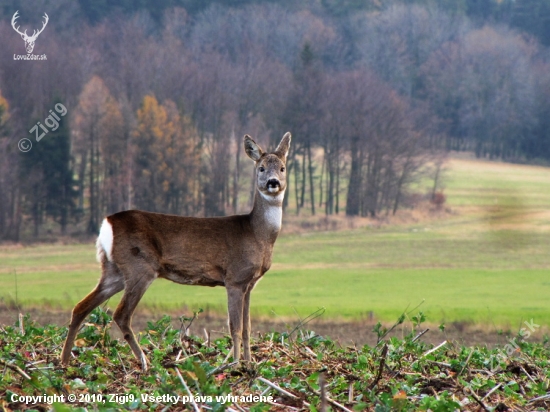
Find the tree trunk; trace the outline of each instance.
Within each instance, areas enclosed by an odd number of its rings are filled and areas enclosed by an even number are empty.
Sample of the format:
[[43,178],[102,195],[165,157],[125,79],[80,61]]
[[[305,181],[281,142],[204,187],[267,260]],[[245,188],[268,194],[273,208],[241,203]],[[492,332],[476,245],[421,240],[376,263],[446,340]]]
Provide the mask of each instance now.
[[307,172],[306,165],[306,151],[304,147],[304,152],[302,158],[302,174],[301,183],[300,204],[300,208],[303,208],[305,204],[305,200],[306,182],[306,176]]
[[309,179],[310,193],[311,211],[312,215],[315,215],[315,189],[314,182],[313,169],[311,151],[311,144],[308,142],[307,148],[308,164]]
[[294,167],[294,176],[295,188],[296,208],[296,212],[298,216],[300,213],[299,189],[298,181],[299,169],[298,171],[299,165],[299,164],[294,155],[294,163],[293,161]]
[[340,190],[340,165],[339,161],[340,149],[340,137],[337,137],[336,144],[336,152],[335,157],[336,167],[335,165],[336,173],[336,177],[335,200],[335,213],[339,215],[340,206],[339,208]]
[[330,215],[334,213],[334,182],[335,178],[334,165],[334,153],[331,151],[327,159],[327,171],[328,175],[327,177],[326,192],[326,196],[325,211],[326,215]]
[[326,169],[325,164],[326,166],[327,159],[326,150],[323,157],[321,170],[319,182],[319,208],[322,208],[323,204],[324,189],[323,185],[324,181],[325,169]]
[[240,164],[240,156],[241,152],[239,144],[240,140],[239,138],[237,141],[235,164],[235,169],[233,179],[233,188],[232,205],[233,213],[237,215],[238,209],[238,196],[239,192]]
[[361,175],[361,155],[359,149],[359,137],[356,136],[351,138],[351,168],[348,189],[346,208],[346,216],[357,216],[360,212],[360,190],[362,178]]
[[97,232],[96,210],[97,208],[97,197],[95,183],[95,175],[96,171],[95,162],[96,156],[94,132],[92,131],[90,138],[91,138],[90,155],[89,185],[89,189],[90,213],[89,220],[87,230],[88,233],[93,233]]

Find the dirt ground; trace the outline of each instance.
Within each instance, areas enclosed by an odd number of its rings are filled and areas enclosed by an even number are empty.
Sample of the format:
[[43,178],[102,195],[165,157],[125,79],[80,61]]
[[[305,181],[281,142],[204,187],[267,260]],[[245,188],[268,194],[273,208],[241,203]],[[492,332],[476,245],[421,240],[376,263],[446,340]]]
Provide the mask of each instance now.
[[[252,325],[253,337],[259,333],[278,332],[289,332],[297,329],[296,334],[301,330],[313,330],[319,335],[329,337],[343,346],[355,344],[359,346],[376,344],[376,335],[372,330],[376,320],[368,320],[352,322],[348,321],[339,322],[316,319],[301,327],[299,319],[290,319],[286,321],[275,321],[268,319],[256,318],[252,315]],[[484,326],[457,322],[445,325],[445,332],[440,331],[437,325],[422,324],[417,332],[429,329],[420,339],[425,342],[431,343],[435,345],[445,340],[469,346],[487,346],[491,347],[504,345],[517,334],[517,330],[499,331],[493,326]],[[190,334],[204,337],[209,333],[212,339],[228,334],[227,317],[202,313],[191,323]],[[70,318],[70,311],[48,310],[31,308],[23,310],[23,314],[30,314],[31,318],[40,325],[54,324],[59,325],[68,325]],[[133,326],[136,333],[145,329],[148,321],[155,321],[161,318],[164,313],[154,313],[137,310],[133,319]],[[19,317],[19,310],[5,306],[0,306],[0,326],[7,325],[13,325]],[[389,336],[402,337],[410,332],[410,321],[408,324],[397,326]],[[540,342],[549,331],[542,327],[528,339],[533,342]],[[180,313],[171,313],[173,327],[179,329],[182,325],[179,319]],[[114,337],[121,338],[118,328],[114,325],[111,330]],[[389,328],[393,324],[383,324]]]

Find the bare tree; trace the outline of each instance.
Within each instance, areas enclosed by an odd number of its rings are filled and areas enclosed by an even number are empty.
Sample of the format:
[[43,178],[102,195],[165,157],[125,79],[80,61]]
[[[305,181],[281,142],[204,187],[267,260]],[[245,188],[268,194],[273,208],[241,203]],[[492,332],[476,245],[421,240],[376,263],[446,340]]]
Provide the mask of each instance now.
[[360,109],[356,101],[348,96],[350,82],[354,82],[352,73],[347,72],[338,72],[327,77],[321,100],[322,108],[322,115],[320,124],[321,146],[323,150],[326,175],[325,180],[325,214],[329,215],[334,213],[338,214],[341,208],[340,192],[341,180],[345,162],[344,155],[349,148],[348,141],[350,134],[350,115],[355,115]]
[[17,153],[17,141],[13,139],[10,121],[9,105],[7,100],[3,97],[0,90],[0,196],[3,200],[0,203],[0,239],[19,240],[19,233],[21,220],[20,205],[20,194],[18,182],[19,165]]
[[[311,214],[315,216],[315,200],[314,167],[312,159],[312,151],[314,146],[319,140],[319,120],[321,116],[321,107],[320,103],[324,80],[319,59],[315,55],[311,45],[306,42],[300,54],[299,64],[295,72],[292,92],[288,95],[288,100],[282,115],[282,122],[284,126],[301,137],[300,144],[296,146],[296,154],[289,159],[289,169],[293,171],[296,178],[295,183],[300,182],[300,193],[297,199],[297,213],[305,206],[306,189],[309,189],[309,202]],[[298,169],[297,154],[301,155],[301,178],[298,180]]]
[[328,88],[333,101],[328,107],[330,114],[325,116],[325,130],[333,134],[334,138],[326,143],[329,148],[344,141],[350,157],[350,166],[346,206],[346,215],[376,216],[382,210],[395,212],[398,208],[403,191],[422,162],[422,134],[414,131],[413,114],[404,101],[375,75],[367,70],[358,70],[351,72],[343,72],[333,77],[333,82]]
[[[101,191],[106,172],[108,177],[108,185],[112,185],[119,166],[119,162],[124,153],[120,146],[122,124],[122,120],[116,103],[102,79],[97,76],[93,76],[84,87],[79,97],[79,102],[71,119],[72,125],[73,152],[76,159],[76,167],[78,171],[79,199],[79,206],[83,211],[85,203],[84,196],[88,193],[88,220],[86,229],[87,233],[97,233],[99,220],[104,211],[101,206],[105,204]],[[108,195],[108,201],[111,205],[116,194],[111,190]],[[105,170],[105,162],[107,162],[107,166]]]
[[307,10],[295,12],[276,4],[259,4],[236,8],[214,5],[199,15],[190,36],[191,48],[196,53],[215,51],[229,58],[235,62],[242,56],[248,54],[249,47],[258,47],[264,51],[270,60],[282,62],[288,67],[292,67],[306,42],[316,45],[320,56],[325,55],[325,49],[337,38],[334,28],[321,18]]
[[448,131],[452,138],[465,140],[467,145],[460,148],[473,149],[478,156],[518,158],[521,140],[517,136],[525,136],[530,134],[535,125],[535,84],[532,67],[534,47],[522,37],[504,29],[497,30],[487,27],[469,32],[460,42],[450,42],[432,56],[424,68],[428,94],[433,110],[447,121]]
[[467,29],[467,22],[458,14],[448,14],[435,7],[428,8],[416,4],[406,5],[397,4],[389,7],[382,12],[360,14],[354,19],[353,26],[358,38],[357,45],[361,62],[372,69],[402,95],[408,98],[417,98],[421,92],[422,86],[419,70],[423,63],[429,58],[432,53],[440,48],[442,44],[460,37]]

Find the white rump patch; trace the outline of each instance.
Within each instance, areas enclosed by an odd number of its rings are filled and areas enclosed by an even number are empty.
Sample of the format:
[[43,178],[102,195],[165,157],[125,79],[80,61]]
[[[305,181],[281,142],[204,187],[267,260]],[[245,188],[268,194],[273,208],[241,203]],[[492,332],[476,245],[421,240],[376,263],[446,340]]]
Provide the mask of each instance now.
[[112,227],[106,217],[102,223],[99,235],[96,243],[97,253],[97,257],[98,261],[101,261],[101,255],[103,251],[110,262],[112,258],[113,236],[113,232]]

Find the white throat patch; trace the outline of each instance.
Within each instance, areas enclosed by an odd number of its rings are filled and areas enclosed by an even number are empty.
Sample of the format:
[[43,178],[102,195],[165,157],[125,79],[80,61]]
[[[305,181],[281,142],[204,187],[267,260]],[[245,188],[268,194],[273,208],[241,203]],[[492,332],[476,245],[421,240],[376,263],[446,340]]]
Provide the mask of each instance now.
[[284,198],[285,191],[284,190],[279,192],[276,196],[271,196],[266,194],[261,191],[259,191],[260,194],[268,203],[273,204],[282,204],[282,202]]
[[267,204],[265,208],[265,218],[268,226],[274,230],[280,230],[282,223],[282,202],[284,198],[285,190],[279,192],[276,196],[271,196],[264,193],[260,191],[260,194],[264,200],[266,200]]
[[274,205],[268,205],[265,210],[265,217],[269,227],[275,230],[280,230],[282,223],[282,206]]

